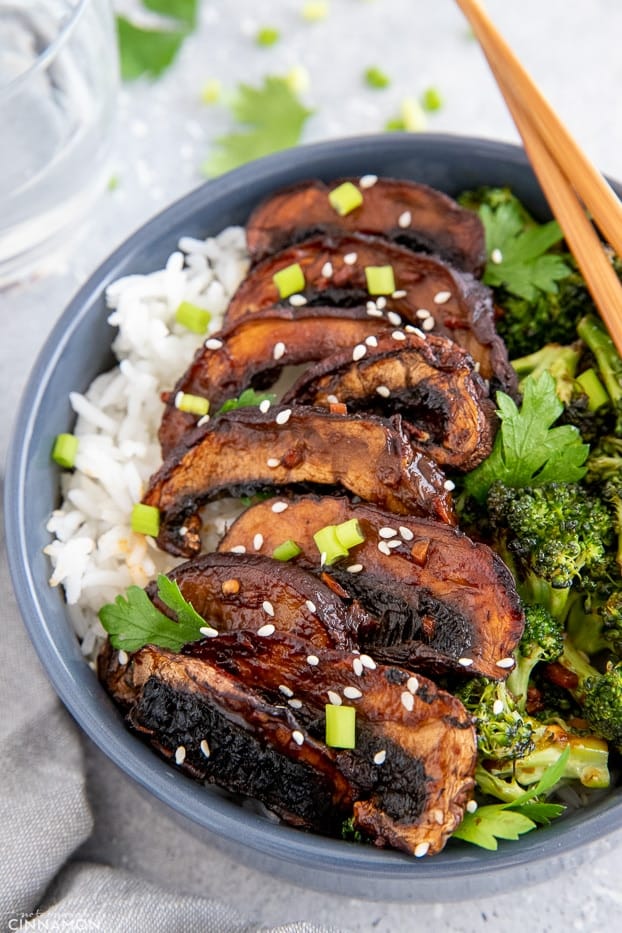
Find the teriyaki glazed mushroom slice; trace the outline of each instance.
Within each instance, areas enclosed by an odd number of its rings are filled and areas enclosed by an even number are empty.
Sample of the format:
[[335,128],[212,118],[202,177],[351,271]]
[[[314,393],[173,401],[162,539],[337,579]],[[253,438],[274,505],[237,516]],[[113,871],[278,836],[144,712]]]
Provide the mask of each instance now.
[[298,307],[317,304],[345,307],[367,303],[370,310],[383,311],[398,327],[401,321],[407,321],[427,332],[433,331],[454,340],[468,351],[479,366],[482,377],[491,381],[494,389],[499,388],[512,394],[516,392],[516,376],[509,363],[505,346],[495,329],[495,313],[491,291],[471,275],[460,272],[437,257],[416,253],[378,237],[349,234],[338,237],[315,237],[288,247],[252,267],[232,298],[225,316],[225,325],[229,326],[250,315],[274,306]]
[[[292,561],[321,575],[348,599],[358,600],[379,623],[359,626],[358,645],[377,659],[435,673],[450,671],[482,675],[498,680],[505,679],[513,666],[512,655],[522,635],[525,620],[513,578],[502,560],[488,546],[471,540],[457,529],[435,521],[393,514],[364,503],[354,504],[344,497],[308,496],[293,499],[280,497],[252,506],[243,512],[226,533],[219,546],[222,552],[251,545],[258,533],[262,536],[260,552],[270,554],[286,540],[293,541],[299,551]],[[314,535],[323,528],[340,526],[350,521],[357,521],[363,540],[334,562],[323,562]]]
[[293,407],[274,407],[265,414],[256,408],[241,409],[225,413],[186,435],[150,480],[142,503],[158,511],[160,524],[156,543],[169,553],[190,557],[201,549],[201,506],[210,500],[225,495],[247,495],[262,490],[304,485],[345,491],[397,513],[426,515],[453,524],[455,520],[450,484],[438,466],[427,455],[414,450],[403,430],[399,415],[385,420],[372,416],[344,416],[316,409]]
[[237,398],[247,388],[265,390],[273,386],[284,367],[316,361],[343,348],[351,348],[370,337],[393,326],[384,314],[370,316],[364,307],[341,309],[318,307],[297,309],[289,308],[274,308],[242,320],[232,327],[210,335],[199,349],[189,367],[166,398],[159,436],[164,458],[170,453],[185,432],[196,426],[201,409],[195,413],[183,409],[192,406],[193,398],[202,401],[212,417],[227,400]]
[[[267,637],[248,632],[236,632],[187,646],[183,654],[147,647],[137,651],[121,669],[116,654],[106,651],[100,659],[99,675],[112,696],[126,711],[128,725],[164,756],[193,777],[260,800],[289,824],[340,837],[345,820],[378,846],[392,846],[419,857],[439,852],[462,819],[474,785],[476,742],[472,721],[460,701],[421,676],[417,677],[398,667],[375,664],[371,658],[351,652],[310,648],[305,641],[277,633]],[[344,749],[327,745],[327,717],[336,706],[340,710],[350,707],[355,732]]]
[[247,243],[252,259],[256,262],[292,243],[301,241],[318,232],[334,235],[357,232],[383,236],[415,250],[437,254],[460,269],[477,274],[481,273],[487,259],[483,225],[476,214],[463,208],[451,198],[437,190],[416,182],[367,175],[359,178],[340,179],[328,184],[319,180],[304,181],[280,190],[266,199],[253,211],[246,225]]
[[488,389],[477,372],[469,355],[452,341],[442,337],[406,332],[402,341],[397,341],[390,335],[373,335],[349,350],[333,354],[304,372],[283,399],[283,403],[296,403],[329,408],[337,402],[345,404],[349,413],[364,412],[385,416],[399,413],[414,447],[424,451],[440,465],[463,471],[472,470],[490,454],[497,425],[494,405],[488,395]]

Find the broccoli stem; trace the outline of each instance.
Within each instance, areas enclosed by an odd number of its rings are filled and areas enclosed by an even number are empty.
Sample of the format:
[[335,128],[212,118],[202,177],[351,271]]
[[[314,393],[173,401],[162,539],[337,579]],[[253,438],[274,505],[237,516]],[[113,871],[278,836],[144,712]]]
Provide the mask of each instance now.
[[622,400],[622,361],[611,338],[599,320],[592,315],[587,315],[578,322],[577,333],[592,352],[596,360],[601,378],[614,405],[618,405]]
[[519,377],[525,378],[529,375],[539,377],[543,371],[548,371],[554,379],[557,394],[561,402],[568,405],[573,394],[575,377],[580,357],[580,351],[571,346],[563,346],[559,344],[551,343],[532,353],[517,359],[512,360],[511,364]]

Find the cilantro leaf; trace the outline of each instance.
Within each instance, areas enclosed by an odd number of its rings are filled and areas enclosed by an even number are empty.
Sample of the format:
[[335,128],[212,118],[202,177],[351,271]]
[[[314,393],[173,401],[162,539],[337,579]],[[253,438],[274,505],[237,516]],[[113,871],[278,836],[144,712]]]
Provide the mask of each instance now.
[[168,30],[146,29],[137,26],[123,16],[117,16],[116,21],[120,56],[121,74],[123,81],[132,81],[144,75],[156,78],[171,65],[188,33],[186,28]]
[[110,637],[110,641],[113,648],[131,653],[150,643],[178,653],[185,644],[201,639],[200,629],[209,625],[183,597],[177,583],[160,573],[157,580],[158,595],[162,602],[177,614],[176,622],[156,608],[144,590],[138,586],[129,586],[125,598],[119,594],[114,603],[103,606],[98,613],[100,621]]
[[217,150],[205,163],[204,170],[207,175],[216,176],[252,160],[276,151],[295,146],[299,141],[305,123],[312,112],[304,107],[285,78],[276,76],[266,76],[262,86],[256,88],[246,84],[239,84],[236,96],[231,106],[234,117],[242,129],[219,138],[216,142]]
[[[508,292],[528,300],[536,299],[538,291],[549,293],[557,293],[557,281],[568,275],[571,270],[559,254],[546,254],[550,248],[564,239],[561,229],[556,221],[541,225],[526,226],[517,206],[512,200],[493,208],[487,204],[480,205],[479,214],[485,229],[487,251],[489,258],[482,281],[493,287],[504,287]],[[498,255],[498,261],[493,260]]]
[[554,379],[547,371],[536,379],[530,376],[524,381],[522,406],[519,410],[511,398],[503,392],[497,392],[498,413],[501,423],[491,454],[474,470],[465,477],[465,491],[483,504],[491,484],[497,481],[514,488],[542,485],[552,481],[569,483],[579,481],[586,473],[584,465],[590,447],[583,443],[579,431],[572,425],[552,426],[563,411],[563,405],[557,396]]
[[229,411],[247,407],[256,407],[266,400],[272,404],[277,396],[273,393],[265,392],[259,393],[251,388],[245,390],[236,398],[227,399],[222,405],[216,414],[224,413]]

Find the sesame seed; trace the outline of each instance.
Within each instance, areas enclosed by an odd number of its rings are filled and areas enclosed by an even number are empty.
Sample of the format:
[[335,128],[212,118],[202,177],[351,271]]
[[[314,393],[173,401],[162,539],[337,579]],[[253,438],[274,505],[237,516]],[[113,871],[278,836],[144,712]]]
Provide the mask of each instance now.
[[291,736],[293,740],[298,746],[302,746],[304,742],[304,735],[298,730],[294,730]]
[[186,755],[186,751],[185,746],[181,745],[176,748],[175,754],[175,761],[177,765],[181,765],[185,761]]
[[200,744],[200,749],[205,758],[210,758],[210,748],[207,740],[203,739]]
[[385,762],[386,758],[386,750],[383,749],[379,751],[374,755],[373,760],[374,764],[381,765]]
[[401,693],[401,702],[405,709],[409,712],[413,710],[414,706],[414,698],[412,694],[406,690]]
[[268,399],[263,399],[259,405],[259,410],[264,414],[268,412],[268,411],[271,406],[271,401]]
[[285,344],[280,341],[275,344],[273,351],[273,359],[277,360],[281,359],[285,353],[286,349]]
[[387,546],[391,549],[397,548],[397,547],[401,546],[401,541],[397,539],[395,539],[387,541]]
[[447,303],[451,298],[451,292],[447,291],[440,291],[434,295],[434,300],[433,298],[435,304],[440,305]]
[[414,533],[408,528],[404,526],[399,526],[399,532],[401,536],[404,541],[411,541],[414,537]]
[[316,613],[317,609],[317,608],[314,602],[309,599],[307,599],[305,603],[308,609],[311,613]]
[[197,427],[200,427],[204,425],[210,421],[210,417],[209,414],[207,414],[203,416],[197,421]]
[[467,812],[472,813],[476,812],[478,808],[478,804],[476,800],[471,800],[466,804],[466,808]]
[[118,655],[118,663],[123,666],[128,663],[129,657],[127,653],[123,650],[119,650]]
[[430,846],[430,843],[426,841],[418,844],[415,848],[414,853],[415,857],[420,858],[427,854]]
[[331,394],[327,396],[327,402],[330,404],[338,404],[339,400],[336,395],[332,394]]
[[398,218],[398,226],[403,229],[407,228],[411,224],[412,220],[412,216],[411,212],[407,210],[402,213]]
[[364,342],[369,346],[374,348],[378,346],[378,342],[377,338],[373,335],[371,335],[366,338]]
[[361,661],[359,657],[355,657],[353,660],[352,665],[354,673],[358,676],[362,676],[364,668]]
[[266,464],[270,469],[275,468],[279,466],[281,461],[277,458],[272,457],[267,459]]
[[383,540],[378,542],[377,547],[379,551],[387,556],[390,556],[392,550],[388,546],[387,542]]
[[265,613],[274,618],[275,611],[273,606],[271,602],[267,600],[262,602],[262,607]]
[[275,513],[281,513],[288,509],[288,502],[278,501],[272,505],[271,510]]
[[444,821],[444,815],[443,810],[439,808],[435,808],[431,813],[432,816],[437,824],[443,825]]
[[208,338],[204,344],[207,349],[214,350],[220,349],[223,345],[223,343],[220,339],[214,338]]
[[391,297],[394,299],[400,299],[405,298],[407,294],[406,290],[402,289],[399,289],[393,292]]
[[293,697],[293,691],[287,686],[283,684],[280,684],[278,690],[285,696],[289,698]]
[[431,316],[429,311],[424,308],[419,308],[415,313],[416,317],[421,320],[425,320]]
[[443,484],[444,489],[447,491],[451,491],[455,490],[455,483],[451,480],[447,479]]
[[399,326],[402,322],[401,316],[392,310],[387,313],[387,318],[389,322],[394,326]]
[[288,700],[288,704],[291,708],[298,709],[302,708],[302,701],[296,698],[293,698]]
[[503,668],[510,668],[514,666],[515,662],[512,657],[508,657],[500,659],[496,662],[496,666]]
[[362,693],[357,687],[347,686],[343,689],[343,693],[346,698],[354,700],[362,697]]
[[213,638],[218,636],[218,630],[212,627],[204,626],[199,629],[200,633],[209,638]]
[[480,372],[481,366],[480,361],[475,361],[474,366],[474,371],[478,373]]
[[491,261],[495,264],[499,264],[503,262],[503,255],[501,249],[496,248],[491,251],[490,257]]
[[472,658],[463,657],[458,659],[458,663],[462,666],[465,667],[469,667],[474,663]]
[[329,701],[332,705],[338,706],[342,705],[342,700],[338,693],[328,689],[327,693]]
[[321,275],[326,278],[332,277],[333,273],[333,266],[331,262],[328,261],[324,263],[321,271]]
[[380,528],[378,533],[381,538],[386,538],[386,539],[395,537],[397,535],[397,531],[393,528],[386,526]]
[[419,685],[419,680],[414,676],[410,676],[407,682],[407,689],[411,694],[415,694],[418,689]]
[[230,550],[231,553],[242,554],[246,553],[246,547],[243,545],[235,545],[237,546],[233,546]]
[[253,547],[255,551],[260,550],[264,542],[264,536],[260,533],[255,533],[253,540]]
[[389,398],[391,393],[390,390],[387,386],[383,385],[378,385],[375,390],[377,394],[384,398]]
[[277,424],[282,425],[286,424],[290,418],[292,413],[291,409],[284,409],[277,414],[275,419]]
[[370,670],[376,670],[376,664],[374,660],[370,656],[366,654],[360,654],[360,660],[364,667]]
[[420,329],[416,327],[413,327],[409,329],[410,333],[414,334],[421,339],[426,339],[426,334]]
[[320,563],[322,567],[325,565],[327,558],[327,552],[323,551],[320,554]]
[[361,359],[366,355],[367,349],[364,344],[357,344],[354,348],[352,353],[352,357],[353,361],[357,361]]
[[392,332],[391,336],[393,340],[400,341],[404,341],[406,338],[405,334],[401,331],[395,331]]
[[427,331],[431,331],[434,327],[436,323],[435,319],[431,316],[422,321],[422,329],[427,332]]
[[289,297],[289,302],[292,307],[301,307],[307,304],[307,300],[305,296],[301,294],[294,294]]
[[311,666],[317,666],[319,663],[319,659],[317,656],[313,655],[309,655],[306,659],[307,663]]
[[343,258],[344,263],[348,265],[354,265],[358,258],[357,252],[350,252],[352,253],[345,254]]
[[371,188],[376,184],[378,180],[378,176],[374,174],[367,174],[362,176],[359,180],[359,187],[363,189]]
[[379,318],[383,317],[383,312],[377,308],[374,303],[368,303],[367,308],[367,315],[372,317]]
[[275,631],[275,626],[272,624],[267,624],[262,626],[258,629],[256,634],[261,637],[267,637],[272,635]]
[[498,715],[502,713],[504,708],[503,700],[498,699],[494,701],[492,710],[494,715]]
[[383,310],[386,306],[387,302],[385,297],[381,296],[376,299],[376,304],[379,309]]
[[359,563],[349,565],[345,570],[349,573],[358,573],[362,571],[363,569],[363,565]]

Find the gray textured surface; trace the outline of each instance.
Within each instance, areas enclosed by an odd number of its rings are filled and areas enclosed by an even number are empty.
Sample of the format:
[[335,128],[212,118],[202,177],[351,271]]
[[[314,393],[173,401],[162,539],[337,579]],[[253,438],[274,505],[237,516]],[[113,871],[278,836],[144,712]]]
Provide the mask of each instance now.
[[[81,231],[71,251],[21,285],[1,292],[2,344],[0,443],[4,459],[13,412],[30,365],[52,324],[76,289],[110,250],[151,215],[201,182],[199,168],[214,138],[229,128],[223,108],[207,108],[198,100],[202,83],[216,76],[228,89],[241,79],[254,84],[264,73],[280,73],[302,63],[312,79],[305,100],[317,110],[304,132],[307,141],[380,130],[405,96],[418,96],[427,85],[437,85],[447,101],[443,110],[429,119],[429,129],[515,140],[516,135],[476,44],[469,39],[461,15],[450,0],[333,0],[329,19],[311,26],[300,20],[301,0],[273,0],[262,9],[247,0],[231,0],[222,4],[203,2],[201,30],[187,42],[175,68],[156,85],[137,84],[122,91],[114,164],[118,187],[103,196],[87,233]],[[122,868],[184,896],[199,895],[221,899],[249,918],[255,926],[303,920],[333,925],[348,931],[471,930],[615,930],[622,924],[622,838],[590,847],[583,869],[570,869],[544,888],[461,904],[414,906],[362,902],[311,893],[236,864],[209,842],[190,837],[110,764],[85,740],[87,792],[93,808],[96,828],[79,855]],[[522,0],[521,4],[490,0],[487,8],[595,163],[615,177],[622,178],[622,59],[618,51],[622,28],[622,7],[617,0]],[[9,634],[34,671],[27,690],[34,704],[50,692],[21,630]],[[256,48],[248,36],[258,25],[279,25],[283,42],[269,50]],[[364,67],[379,64],[393,79],[386,91],[367,90],[360,81]],[[1,670],[2,689],[21,689],[19,671]],[[8,583],[2,582],[2,598],[6,606]],[[128,917],[128,929],[147,929],[135,923]]]

